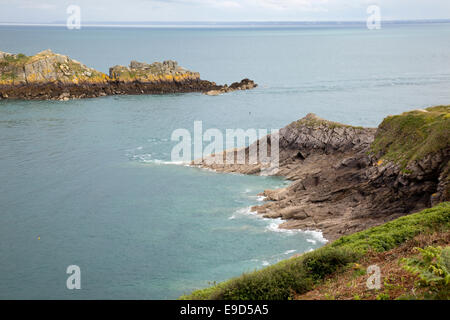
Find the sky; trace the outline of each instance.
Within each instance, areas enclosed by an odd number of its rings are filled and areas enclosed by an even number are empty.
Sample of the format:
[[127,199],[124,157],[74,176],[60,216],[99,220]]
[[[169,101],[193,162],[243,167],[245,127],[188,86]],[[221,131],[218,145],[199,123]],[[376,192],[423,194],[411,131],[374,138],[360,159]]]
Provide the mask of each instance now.
[[369,5],[379,5],[382,20],[442,19],[450,19],[450,0],[303,0],[0,0],[0,23],[64,23],[68,16],[66,10],[69,5],[78,5],[81,10],[81,18],[83,22],[128,22],[189,21],[333,21],[365,21],[368,15],[366,11]]

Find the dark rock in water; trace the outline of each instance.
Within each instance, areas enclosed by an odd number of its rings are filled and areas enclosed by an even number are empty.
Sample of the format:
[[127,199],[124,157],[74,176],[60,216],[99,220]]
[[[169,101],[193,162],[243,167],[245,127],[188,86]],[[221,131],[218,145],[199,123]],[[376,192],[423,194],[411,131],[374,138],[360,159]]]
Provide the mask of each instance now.
[[[391,220],[406,214],[416,212],[441,202],[450,200],[450,106],[427,108],[425,112],[414,111],[385,119],[378,129],[355,127],[325,120],[312,114],[281,129],[279,133],[280,154],[278,175],[283,176],[292,181],[289,187],[276,190],[266,190],[263,194],[269,201],[252,209],[267,218],[281,218],[287,220],[279,227],[290,229],[321,230],[327,238],[333,240],[343,235],[353,233]],[[209,168],[222,172],[236,172],[246,174],[259,174],[264,168],[264,163],[248,164],[248,152],[249,148],[245,148],[246,164],[217,164],[210,160],[216,157],[226,159],[226,152],[203,159],[200,166]],[[408,128],[406,124],[415,124]],[[255,142],[258,148],[260,142]]]
[[254,88],[258,86],[254,82],[254,81],[248,79],[244,79],[240,81],[242,82],[235,82],[233,83],[229,86],[225,85],[223,86],[219,89],[215,89],[205,92],[205,94],[213,96],[238,90],[249,90]]
[[[221,86],[209,81],[201,80],[199,73],[190,71],[181,67],[174,61],[157,62],[149,64],[132,60],[129,67],[117,66],[110,68],[108,75],[88,67],[64,55],[56,54],[49,50],[45,50],[33,56],[26,56],[22,54],[11,54],[0,51],[0,99],[42,99],[65,100],[83,98],[89,98],[109,95],[132,94],[160,94],[194,92],[210,92],[215,90],[224,92],[233,91],[226,85]],[[232,85],[234,90],[247,90],[256,86],[251,80],[245,79],[238,83]]]

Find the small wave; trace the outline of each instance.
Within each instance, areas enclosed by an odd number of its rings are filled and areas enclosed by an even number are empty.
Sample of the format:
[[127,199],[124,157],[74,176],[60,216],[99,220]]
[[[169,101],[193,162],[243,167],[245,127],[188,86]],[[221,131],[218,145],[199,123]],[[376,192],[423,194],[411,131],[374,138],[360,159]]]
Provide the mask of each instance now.
[[157,159],[153,159],[153,160],[147,162],[152,163],[158,164],[171,165],[189,165],[189,163],[181,161],[166,161]]
[[248,207],[247,207],[236,210],[236,213],[246,215],[256,215],[256,212],[251,210],[252,207],[250,206]]
[[288,255],[297,251],[298,250],[288,250],[283,253],[286,255]]
[[268,198],[264,196],[257,196],[257,201],[262,202],[266,200]]
[[242,208],[236,210],[233,215],[228,218],[229,220],[233,220],[237,218],[240,215],[249,216],[249,215],[253,216],[257,214],[256,212],[251,210],[251,206]]
[[132,156],[132,160],[134,160],[143,163],[163,164],[164,165],[189,165],[189,163],[181,161],[168,161],[156,159],[153,159],[151,154],[142,154],[140,155],[136,155]]
[[284,229],[280,229],[278,224],[276,223],[270,223],[266,228],[267,231],[283,233],[290,234],[294,233],[291,231],[293,230]]
[[328,240],[324,238],[322,232],[313,230],[305,230],[307,231],[302,231],[306,234],[311,235],[313,239],[311,239],[309,240],[314,240],[318,241],[322,243],[327,243],[328,241]]
[[313,230],[291,229],[287,229],[279,228],[279,225],[286,221],[279,218],[276,219],[270,219],[275,222],[273,222],[269,224],[266,228],[266,230],[274,232],[278,232],[287,234],[291,234],[302,233],[310,236],[314,239],[309,239],[305,240],[307,241],[314,244],[318,242],[322,243],[326,243],[329,241],[328,240],[324,238],[322,232]]
[[147,162],[152,161],[152,156],[149,152],[148,154],[132,155],[131,158],[133,160],[141,162]]
[[269,224],[266,228],[267,231],[277,232],[289,234],[292,234],[296,232],[297,232],[301,231],[296,229],[295,230],[289,229],[283,229],[279,228],[279,225],[283,223],[285,221],[277,217],[277,219],[269,219],[270,221],[274,221],[273,222]]
[[271,264],[267,261],[263,261],[262,264],[264,266],[268,266]]

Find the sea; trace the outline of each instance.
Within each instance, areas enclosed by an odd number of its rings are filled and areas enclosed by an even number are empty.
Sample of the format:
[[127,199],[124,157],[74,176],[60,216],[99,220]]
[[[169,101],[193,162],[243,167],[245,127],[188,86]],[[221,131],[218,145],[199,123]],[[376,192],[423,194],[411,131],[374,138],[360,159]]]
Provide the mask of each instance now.
[[[265,190],[284,187],[291,183],[280,177],[254,176],[218,173],[171,162],[171,152],[178,141],[172,140],[172,133],[179,128],[194,133],[194,121],[202,121],[203,129],[279,129],[311,112],[327,119],[353,125],[375,127],[387,116],[430,106],[450,103],[450,23],[416,23],[384,24],[380,30],[368,30],[364,24],[240,26],[94,26],[73,30],[60,26],[0,26],[0,51],[32,55],[46,49],[63,54],[106,73],[114,65],[128,65],[131,60],[147,62],[175,60],[182,66],[200,73],[202,78],[222,84],[250,78],[259,85],[256,89],[212,96],[195,93],[162,95],[114,96],[68,101],[0,101],[0,299],[175,299],[184,294],[323,246],[327,242],[319,230],[286,231],[279,228],[280,219],[265,219],[251,212],[251,207],[265,202],[258,194]],[[80,289],[68,289],[68,282],[74,264],[80,272]]]

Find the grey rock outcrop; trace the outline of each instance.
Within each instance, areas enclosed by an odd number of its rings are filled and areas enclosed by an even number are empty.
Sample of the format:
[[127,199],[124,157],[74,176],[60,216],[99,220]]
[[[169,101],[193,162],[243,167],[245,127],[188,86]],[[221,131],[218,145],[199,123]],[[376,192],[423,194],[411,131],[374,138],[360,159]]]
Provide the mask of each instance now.
[[[279,130],[279,170],[275,173],[293,182],[288,187],[275,190],[265,190],[261,195],[266,197],[267,202],[251,209],[266,218],[280,218],[286,220],[279,227],[288,229],[321,230],[327,239],[333,240],[341,236],[363,230],[369,227],[381,224],[406,214],[416,212],[439,202],[449,200],[449,175],[450,145],[417,160],[412,161],[404,168],[392,161],[382,160],[371,152],[371,147],[378,132],[376,128],[364,128],[349,126],[321,119],[313,114],[309,114],[304,118]],[[258,174],[263,172],[264,164],[238,164],[234,163],[222,164],[213,163],[212,159],[219,158],[226,159],[227,151],[204,159],[198,166],[213,169],[220,172],[236,172],[246,174]],[[249,148],[244,149],[247,158]]]

